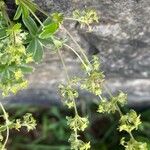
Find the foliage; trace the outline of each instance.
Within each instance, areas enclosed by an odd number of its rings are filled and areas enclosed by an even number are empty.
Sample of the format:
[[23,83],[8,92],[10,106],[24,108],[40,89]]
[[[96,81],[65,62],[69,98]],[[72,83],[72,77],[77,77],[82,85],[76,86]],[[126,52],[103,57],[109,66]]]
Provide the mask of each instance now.
[[[41,150],[39,149],[48,150],[48,149],[55,150],[70,150],[69,143],[66,141],[69,137],[70,132],[65,118],[66,115],[72,115],[74,111],[68,111],[63,107],[59,107],[59,109],[55,106],[42,108],[39,104],[38,106],[11,106],[7,107],[7,112],[9,112],[9,117],[13,119],[20,118],[28,111],[28,112],[33,114],[33,116],[36,116],[37,122],[36,130],[34,130],[28,133],[24,130],[20,129],[20,132],[16,132],[15,130],[10,130],[10,136],[9,141],[14,141],[7,143],[8,149],[14,150],[18,149],[33,150]],[[117,128],[117,123],[119,119],[119,116],[115,114],[111,114],[107,115],[101,114],[97,115],[95,111],[97,104],[92,101],[88,103],[86,101],[86,109],[88,109],[88,114],[92,115],[89,115],[88,119],[90,123],[89,128],[84,134],[81,134],[80,138],[86,141],[90,141],[92,150],[99,150],[99,148],[102,150],[110,150],[108,149],[122,150],[123,148],[119,143],[119,139],[124,135],[126,143],[129,139],[129,136],[123,132],[119,133],[118,134],[118,130],[114,130]],[[140,111],[143,124],[140,125],[138,130],[134,133],[135,139],[138,141],[144,141],[148,143],[148,150],[150,147],[150,142],[148,142],[150,137],[149,133],[150,129],[149,117],[150,111],[144,109]],[[79,112],[85,113],[86,110],[82,110],[82,108],[79,108]],[[124,112],[128,112],[128,108],[127,110],[124,110]]]
[[[90,142],[85,142],[80,138],[81,131],[85,131],[89,124],[88,116],[84,117],[79,113],[77,108],[76,101],[79,96],[78,89],[86,90],[100,98],[101,101],[99,105],[98,112],[101,113],[114,113],[119,112],[120,116],[119,127],[119,131],[124,131],[128,132],[130,136],[130,140],[126,143],[123,137],[121,143],[127,150],[142,149],[147,149],[147,144],[143,142],[138,142],[133,138],[132,130],[137,129],[141,123],[140,118],[133,109],[125,115],[121,112],[120,107],[126,105],[126,95],[122,92],[117,96],[115,97],[110,94],[110,101],[107,101],[105,97],[102,97],[104,86],[104,82],[105,78],[104,74],[101,70],[99,61],[98,57],[94,56],[90,62],[84,51],[69,32],[63,25],[63,21],[67,19],[61,13],[57,13],[49,14],[41,9],[35,3],[30,0],[15,0],[16,5],[18,6],[13,20],[9,18],[6,7],[5,2],[1,0],[0,3],[0,31],[2,31],[0,34],[0,42],[1,40],[0,49],[0,87],[3,96],[7,96],[12,93],[15,94],[19,91],[27,87],[28,82],[25,78],[25,73],[30,73],[34,70],[30,65],[31,62],[37,63],[41,62],[43,57],[44,51],[44,47],[48,47],[50,44],[55,50],[55,51],[59,56],[66,72],[67,80],[66,84],[62,84],[59,86],[60,92],[62,96],[64,104],[66,104],[68,108],[74,110],[73,116],[67,116],[67,123],[71,130],[71,134],[69,141],[71,144],[71,149],[76,150],[87,150],[91,148]],[[12,119],[8,119],[8,115],[3,107],[4,106],[0,103],[4,115],[5,125],[0,132],[6,131],[7,133],[6,139],[3,144],[1,144],[2,150],[5,149],[9,134],[9,129],[14,128],[18,130],[23,126],[27,127],[28,132],[29,131],[35,128],[36,123],[31,114],[26,114],[23,118],[23,120],[19,119],[13,121],[9,121]],[[76,77],[72,79],[68,74],[66,66],[63,58],[61,54],[61,48],[65,46],[74,52],[78,57],[82,63],[81,68],[85,77]],[[87,9],[82,11],[77,10],[73,12],[73,17],[70,19],[77,21],[81,24],[81,28],[87,26],[90,32],[91,30],[91,24],[99,21],[97,14],[94,10]],[[67,45],[65,41],[57,37],[56,34],[59,30],[64,30],[76,45],[78,48],[79,52],[68,45]],[[47,18],[42,22],[36,15],[36,11],[43,13]],[[22,22],[18,21],[21,17]]]

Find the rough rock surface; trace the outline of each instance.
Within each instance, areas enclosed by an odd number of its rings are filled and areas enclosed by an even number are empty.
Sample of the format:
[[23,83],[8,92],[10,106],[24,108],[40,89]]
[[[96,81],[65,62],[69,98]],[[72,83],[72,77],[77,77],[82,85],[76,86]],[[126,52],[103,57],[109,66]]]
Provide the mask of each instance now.
[[[139,106],[148,106],[150,103],[150,1],[148,0],[76,0],[36,0],[39,6],[48,11],[51,12],[57,11],[65,13],[67,16],[71,15],[71,12],[76,9],[82,9],[90,7],[96,9],[100,17],[100,23],[93,25],[93,32],[91,33],[84,31],[87,29],[81,29],[75,26],[76,23],[66,24],[67,28],[73,35],[86,51],[90,59],[92,54],[97,54],[101,59],[102,64],[102,68],[105,73],[107,81],[106,83],[113,93],[115,93],[119,90],[122,90],[128,93],[129,103],[130,105]],[[28,89],[21,92],[16,96],[8,98],[12,103],[20,102],[36,104],[59,103],[60,99],[57,93],[57,86],[60,81],[65,81],[65,74],[62,67],[61,63],[58,57],[54,54],[50,54],[47,50],[45,57],[42,63],[36,66],[36,70],[33,74],[28,77],[30,81],[30,86]],[[77,59],[73,54],[66,52],[68,50],[63,49],[63,54],[66,62],[69,69],[70,74],[80,74],[79,63]],[[82,97],[81,99],[90,99],[91,101],[92,96],[89,98],[89,94],[85,92],[81,93]],[[76,48],[73,43],[70,44]]]

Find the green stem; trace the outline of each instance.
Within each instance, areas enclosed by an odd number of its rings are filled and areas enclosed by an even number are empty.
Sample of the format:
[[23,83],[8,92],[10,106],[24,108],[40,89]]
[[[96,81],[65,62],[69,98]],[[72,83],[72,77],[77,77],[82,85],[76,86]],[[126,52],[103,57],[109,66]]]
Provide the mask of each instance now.
[[45,26],[43,24],[33,11],[31,10],[25,2],[22,2],[24,6],[26,6],[34,17],[40,24],[43,28]]
[[8,140],[9,136],[9,129],[8,125],[9,123],[8,116],[1,102],[0,101],[0,106],[3,112],[5,121],[6,123],[6,136],[3,146],[2,144],[2,149],[0,150],[4,150]]
[[80,22],[85,23],[85,22],[79,19],[72,18],[66,17],[63,19],[71,21],[76,21]]
[[103,99],[101,95],[99,95],[100,100],[102,100]]
[[129,133],[130,137],[133,139],[134,139],[133,135],[130,131]]
[[120,109],[117,103],[116,105],[117,109],[121,117],[123,116],[123,114]]
[[84,51],[78,43],[70,33],[64,26],[61,26],[61,28],[65,30],[65,31],[72,40],[77,46],[82,54],[89,65],[91,65],[91,64],[86,55],[84,52]]
[[57,48],[58,54],[62,63],[67,77],[68,81],[69,82],[70,82],[70,78],[69,77],[67,68],[64,61],[61,53],[59,49],[60,48]]
[[40,12],[44,14],[45,16],[50,17],[50,16],[47,12],[43,10],[38,6],[36,4],[36,9]]
[[[63,58],[59,49],[57,49],[58,53],[59,56],[63,65],[67,78],[69,83],[70,83],[70,80],[67,68]],[[78,113],[76,105],[74,98],[73,101],[74,105],[75,115],[78,115]]]
[[86,69],[87,67],[87,66],[84,62],[83,60],[78,53],[79,52],[76,52],[73,48],[66,44],[63,45],[65,46],[74,52],[80,60],[82,64],[83,64]]
[[79,115],[78,114],[76,103],[74,99],[73,100],[74,105],[75,115]]

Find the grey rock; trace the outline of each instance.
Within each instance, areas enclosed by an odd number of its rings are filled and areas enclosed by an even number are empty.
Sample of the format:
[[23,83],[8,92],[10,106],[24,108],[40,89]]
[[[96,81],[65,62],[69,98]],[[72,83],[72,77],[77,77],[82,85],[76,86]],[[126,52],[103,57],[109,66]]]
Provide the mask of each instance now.
[[[80,27],[76,26],[76,22],[65,23],[65,25],[77,41],[85,50],[90,59],[93,54],[96,54],[101,58],[102,68],[106,76],[106,84],[111,90],[115,94],[118,90],[122,90],[128,93],[129,105],[134,106],[150,106],[150,0],[87,0],[83,1],[79,0],[36,0],[37,4],[44,9],[51,13],[56,11],[63,12],[66,16],[70,16],[72,11],[76,9],[92,8],[96,9],[100,17],[100,23],[92,25],[93,33],[86,32],[86,28],[80,29]],[[21,103],[23,102],[35,104],[60,103],[60,98],[58,94],[57,87],[60,82],[65,82],[65,72],[64,72],[60,61],[56,54],[51,54],[47,50],[45,57],[42,63],[35,66],[36,70],[33,74],[28,76],[30,83],[30,85],[28,89],[18,93],[18,94],[7,99],[10,103]],[[63,54],[69,71],[72,76],[73,74],[81,75],[79,60],[70,52],[63,47]],[[82,99],[91,100],[93,96],[84,91],[81,94]],[[71,46],[78,50],[76,46],[70,41]],[[60,35],[67,36],[62,30]]]

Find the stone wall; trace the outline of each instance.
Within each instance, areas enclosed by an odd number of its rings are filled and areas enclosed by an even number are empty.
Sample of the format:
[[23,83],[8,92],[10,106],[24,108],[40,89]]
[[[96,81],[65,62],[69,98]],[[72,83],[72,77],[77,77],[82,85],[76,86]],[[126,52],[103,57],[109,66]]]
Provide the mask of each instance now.
[[[115,93],[119,90],[122,90],[128,93],[129,103],[130,105],[147,107],[150,103],[150,1],[148,0],[75,0],[36,0],[37,4],[44,9],[50,12],[54,12],[56,11],[63,12],[66,16],[70,16],[72,11],[76,9],[92,8],[96,9],[100,17],[100,22],[93,25],[93,32],[89,33],[84,29],[80,29],[79,26],[76,26],[76,22],[72,23],[64,23],[67,28],[86,51],[90,59],[92,54],[96,54],[101,58],[102,68],[106,76],[106,83],[113,93]],[[60,103],[60,99],[57,93],[57,87],[59,83],[65,81],[65,75],[60,61],[56,54],[53,54],[53,50],[45,50],[45,57],[42,63],[38,65],[35,65],[36,69],[34,73],[28,76],[30,81],[30,85],[28,89],[18,93],[18,95],[10,97],[8,101],[12,103],[19,103],[46,104],[56,104]],[[78,59],[74,55],[63,48],[63,57],[65,58],[70,74],[80,74],[79,63]],[[91,100],[92,96],[85,92],[81,92],[81,100]],[[66,36],[63,30],[61,34]],[[70,43],[74,48],[76,46],[70,42]]]

